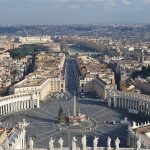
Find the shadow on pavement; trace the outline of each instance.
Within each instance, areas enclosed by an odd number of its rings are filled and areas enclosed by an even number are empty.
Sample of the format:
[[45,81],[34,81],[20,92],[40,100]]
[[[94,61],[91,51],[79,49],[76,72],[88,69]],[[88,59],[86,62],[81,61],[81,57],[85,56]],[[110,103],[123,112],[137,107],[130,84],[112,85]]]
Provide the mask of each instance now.
[[56,122],[56,120],[45,118],[41,117],[37,117],[32,115],[25,114],[27,115],[23,114],[21,114],[27,118],[37,120],[42,122],[46,122],[51,123]]

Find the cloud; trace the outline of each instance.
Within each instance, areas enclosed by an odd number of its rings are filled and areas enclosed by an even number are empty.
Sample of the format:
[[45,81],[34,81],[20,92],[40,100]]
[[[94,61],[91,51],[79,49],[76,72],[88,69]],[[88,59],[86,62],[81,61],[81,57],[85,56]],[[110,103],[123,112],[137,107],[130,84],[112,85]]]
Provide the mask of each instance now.
[[70,3],[74,4],[74,3],[78,4],[82,3],[95,4],[99,3],[100,4],[108,4],[112,5],[113,3],[113,5],[119,3],[117,2],[122,1],[123,4],[127,5],[129,4],[129,0],[0,0],[0,2],[6,2],[8,3],[13,1],[14,2],[18,3],[25,2],[23,3],[28,3],[32,4],[33,3],[35,4],[44,3],[42,4],[47,3],[45,4],[50,3],[59,3],[61,4],[66,3]]
[[144,4],[150,4],[150,0],[144,0]]
[[73,5],[68,5],[68,8],[73,10],[77,10],[79,7],[79,5],[71,4]]
[[127,6],[131,4],[132,3],[128,0],[122,0],[123,5]]

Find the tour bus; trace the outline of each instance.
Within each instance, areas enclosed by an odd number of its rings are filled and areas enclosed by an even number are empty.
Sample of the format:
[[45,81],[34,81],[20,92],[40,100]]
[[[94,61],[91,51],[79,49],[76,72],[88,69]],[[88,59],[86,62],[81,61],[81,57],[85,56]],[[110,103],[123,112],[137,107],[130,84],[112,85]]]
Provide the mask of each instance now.
[[128,109],[128,113],[134,114],[138,114],[138,111],[133,109]]

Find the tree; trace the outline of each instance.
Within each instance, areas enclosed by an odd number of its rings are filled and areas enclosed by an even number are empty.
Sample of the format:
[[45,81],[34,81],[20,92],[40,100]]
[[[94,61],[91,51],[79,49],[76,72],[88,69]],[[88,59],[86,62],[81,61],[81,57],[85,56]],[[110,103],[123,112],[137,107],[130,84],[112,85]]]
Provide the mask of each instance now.
[[58,113],[58,123],[62,124],[65,123],[65,117],[64,112],[62,107],[61,105]]

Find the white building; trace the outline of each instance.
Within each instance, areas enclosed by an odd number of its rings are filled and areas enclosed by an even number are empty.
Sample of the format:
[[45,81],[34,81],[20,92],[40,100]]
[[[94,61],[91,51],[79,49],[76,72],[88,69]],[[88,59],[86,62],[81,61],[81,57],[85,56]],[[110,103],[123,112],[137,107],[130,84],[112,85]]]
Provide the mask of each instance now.
[[29,37],[19,37],[19,42],[21,42],[23,44],[31,44],[44,43],[42,44],[47,43],[52,41],[50,36],[31,36],[33,37],[27,36]]

